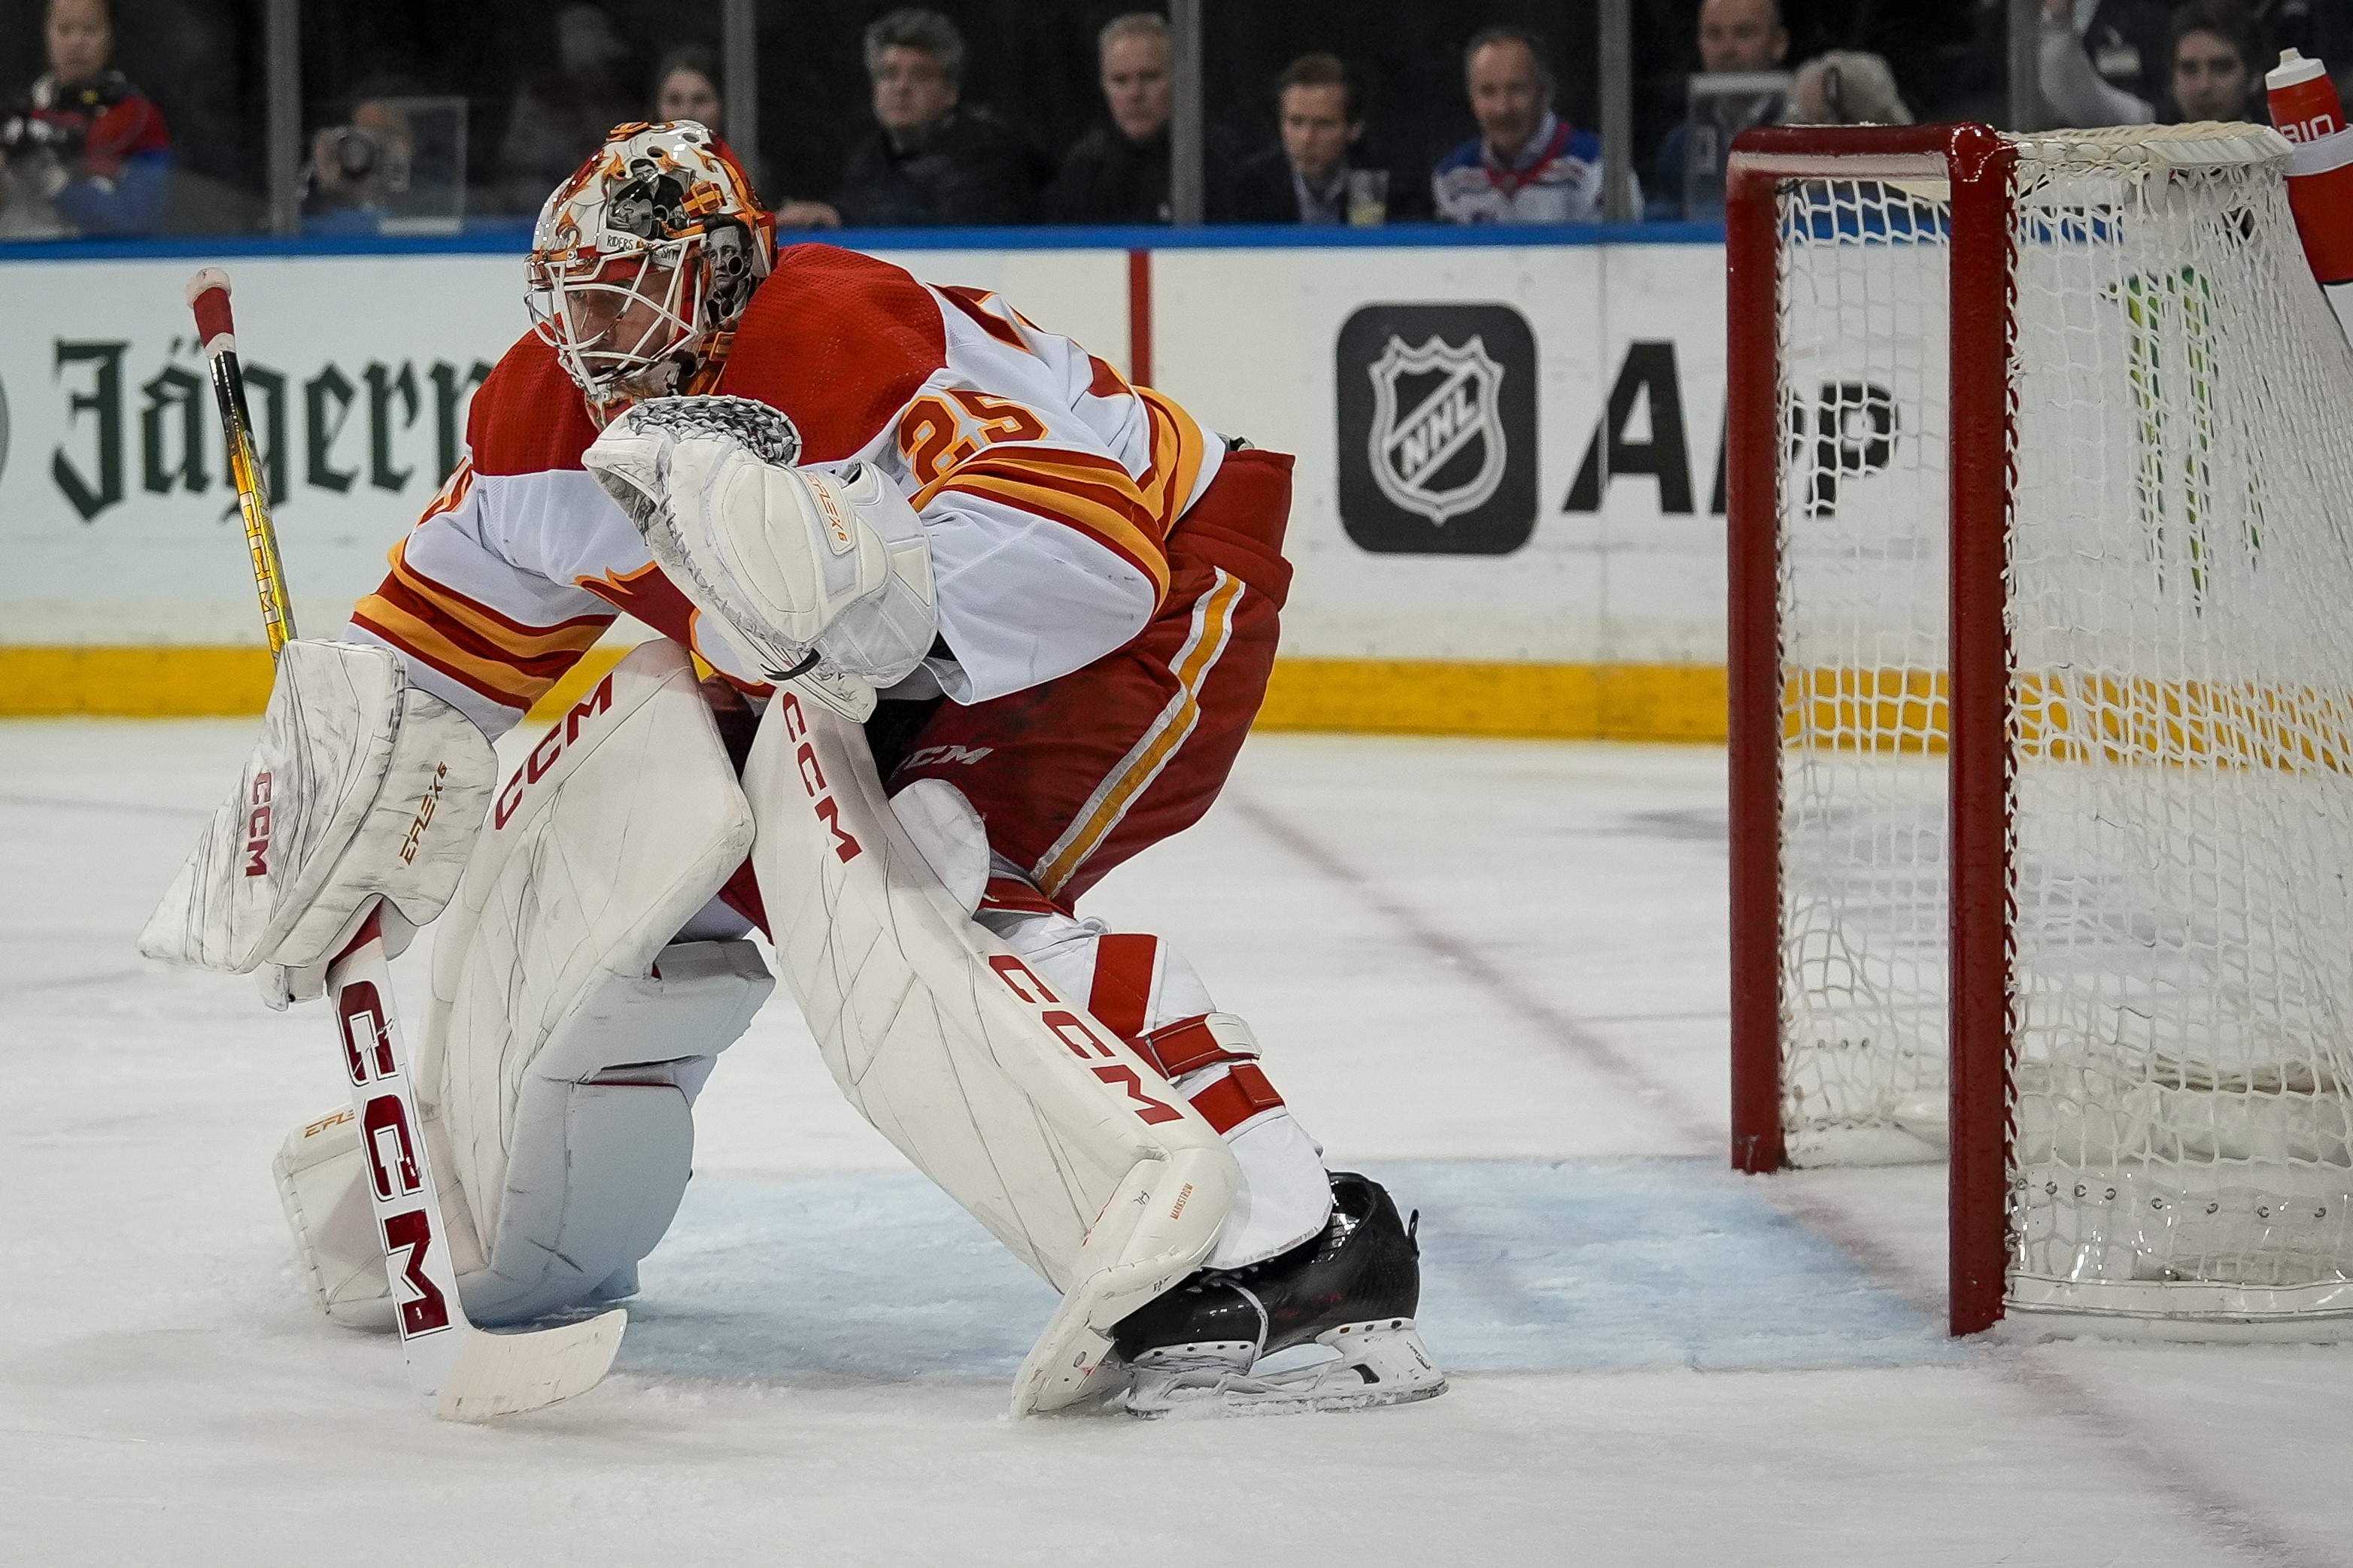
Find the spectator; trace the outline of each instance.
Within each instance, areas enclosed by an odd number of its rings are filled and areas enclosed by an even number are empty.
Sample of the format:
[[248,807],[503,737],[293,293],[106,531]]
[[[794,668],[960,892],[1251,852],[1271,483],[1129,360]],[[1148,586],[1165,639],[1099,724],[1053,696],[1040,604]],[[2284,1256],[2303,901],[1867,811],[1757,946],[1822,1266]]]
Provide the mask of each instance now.
[[[721,85],[723,75],[715,54],[703,45],[689,44],[672,48],[659,63],[653,79],[651,118],[657,121],[685,120],[702,124],[723,148],[724,104]],[[772,209],[779,227],[839,227],[840,220],[833,206],[824,202],[787,199],[776,203]],[[762,183],[759,170],[748,170],[755,188]]]
[[[1716,216],[1722,205],[1723,175],[1731,141],[1743,128],[1780,119],[1787,106],[1779,92],[1765,92],[1751,96],[1713,95],[1693,104],[1685,119],[1670,129],[1655,161],[1648,216],[1671,219]],[[1785,60],[1788,40],[1778,0],[1704,0],[1698,17],[1698,44],[1702,74],[1713,75],[1777,71]]]
[[1472,37],[1463,54],[1466,87],[1480,133],[1442,158],[1432,174],[1433,204],[1440,218],[1462,224],[1598,222],[1603,197],[1602,151],[1599,136],[1573,127],[1553,112],[1554,80],[1536,35],[1517,26],[1489,26]]
[[1797,71],[1784,120],[1786,123],[1819,125],[1865,124],[1913,124],[1915,118],[1903,101],[1893,72],[1883,57],[1866,52],[1832,50],[1806,62]]
[[654,79],[652,118],[657,122],[685,120],[696,121],[718,135],[723,131],[723,108],[719,65],[712,50],[701,45],[690,44],[671,49],[658,65]]
[[1021,223],[1033,220],[1043,172],[1039,158],[989,110],[960,101],[965,46],[953,21],[935,11],[910,7],[892,11],[867,27],[863,42],[877,129],[851,155],[837,208],[840,220],[850,225],[881,226]]
[[1320,226],[1387,222],[1415,195],[1389,169],[1363,156],[1365,127],[1360,86],[1353,71],[1328,52],[1301,56],[1277,79],[1279,143],[1242,162],[1236,169],[1228,210],[1234,222]]
[[406,79],[377,75],[354,89],[351,109],[345,122],[320,129],[312,137],[310,160],[303,171],[303,209],[306,216],[323,219],[331,231],[372,232],[389,206],[389,197],[401,183],[414,148],[414,132],[402,100],[418,96],[422,88]]
[[[1173,108],[1172,50],[1166,20],[1155,13],[1134,12],[1113,17],[1098,35],[1101,83],[1111,123],[1092,128],[1073,145],[1043,197],[1046,218],[1058,223],[1166,224],[1171,222],[1169,122]],[[1207,216],[1216,221],[1224,216],[1226,151],[1222,136],[1205,136]]]
[[[2167,58],[2172,118],[2189,121],[2264,119],[2255,100],[2262,85],[2255,47],[2242,12],[2219,0],[2194,0],[2172,12]],[[2075,37],[2073,0],[2044,0],[2039,57],[2042,90],[2054,114],[2063,125],[2140,124],[2164,118],[2167,106],[2123,90],[2100,79]]]
[[130,235],[151,233],[159,226],[166,198],[173,159],[169,134],[160,110],[119,72],[109,68],[113,43],[113,20],[109,0],[50,0],[45,19],[48,68],[0,125],[0,233],[18,237],[52,237],[78,232]]
[[2166,89],[2170,66],[2165,0],[2043,0],[2038,45],[2038,71],[2042,92],[2052,118],[2062,126],[2149,122]]
[[2185,121],[2268,121],[2258,55],[2244,16],[2216,0],[2195,0],[2174,13],[2171,25],[2171,90],[2179,119]]
[[592,5],[567,5],[556,17],[558,63],[554,72],[529,82],[518,91],[511,110],[500,157],[501,192],[507,205],[514,211],[537,213],[552,190],[603,143],[612,125],[636,119],[641,100],[624,84],[620,68],[629,51],[603,13]]

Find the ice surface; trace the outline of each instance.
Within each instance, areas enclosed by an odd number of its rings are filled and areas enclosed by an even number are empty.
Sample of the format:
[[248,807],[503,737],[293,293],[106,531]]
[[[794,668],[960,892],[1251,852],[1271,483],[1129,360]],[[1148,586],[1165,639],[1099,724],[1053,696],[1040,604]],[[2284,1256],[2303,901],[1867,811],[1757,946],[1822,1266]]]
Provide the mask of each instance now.
[[[1109,880],[1090,910],[1181,942],[1226,1005],[1252,1018],[1277,1080],[1340,1165],[1371,1170],[1423,1215],[1428,1337],[1457,1378],[1439,1401],[1363,1415],[1159,1423],[1004,1420],[1008,1375],[1050,1307],[1047,1295],[846,1109],[782,1000],[723,1061],[703,1100],[697,1179],[673,1235],[650,1260],[616,1376],[572,1404],[488,1429],[438,1425],[407,1393],[394,1347],[321,1323],[299,1300],[267,1163],[287,1128],[341,1101],[317,1011],[268,1015],[247,983],[146,963],[131,937],[245,753],[248,722],[0,724],[0,1199],[11,1263],[0,1297],[0,1563],[974,1563],[1235,1560],[1289,1563],[2064,1564],[2353,1563],[2342,1411],[2353,1405],[2353,1349],[1948,1343],[1939,1336],[1941,1171],[1831,1172],[1754,1181],[1725,1173],[1722,752],[1685,749],[1260,737],[1208,821]],[[421,951],[396,966],[410,1016],[421,1016]]]
[[[1833,1245],[1765,1203],[1753,1186],[1711,1163],[1686,1158],[1641,1162],[1364,1162],[1368,1171],[1420,1214],[1428,1283],[1419,1318],[1426,1338],[1449,1371],[1725,1369],[1941,1364],[1965,1359],[1925,1312],[1892,1293]],[[765,1180],[709,1175],[695,1184],[664,1247],[648,1264],[618,1365],[624,1370],[814,1384],[833,1379],[968,1378],[1009,1383],[1054,1302],[1052,1292],[919,1174],[856,1173]]]

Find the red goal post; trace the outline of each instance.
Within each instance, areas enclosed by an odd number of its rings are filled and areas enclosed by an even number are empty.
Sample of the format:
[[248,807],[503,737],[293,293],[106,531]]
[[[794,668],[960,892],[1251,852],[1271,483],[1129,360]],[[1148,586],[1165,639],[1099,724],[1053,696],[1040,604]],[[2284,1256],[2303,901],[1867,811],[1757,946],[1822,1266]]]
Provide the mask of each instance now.
[[[1952,625],[1974,632],[1972,643],[1956,637],[1954,710],[1977,721],[1953,735],[1954,799],[1974,807],[1954,812],[1954,1062],[1949,1215],[1952,1331],[1969,1334],[2000,1317],[2004,1247],[2002,1121],[2007,1103],[2007,972],[1998,912],[2006,885],[2004,731],[2008,662],[2000,581],[2010,426],[2005,386],[2010,288],[2007,174],[2015,155],[1989,128],[1968,125],[1890,128],[1757,128],[1740,137],[1727,172],[1727,529],[1734,1165],[1744,1172],[1775,1171],[1785,1163],[1781,1110],[1779,802],[1783,702],[1778,606],[1780,447],[1778,202],[1789,176],[1949,181],[1953,194],[1954,447],[1974,449],[1984,460],[1951,464],[1953,534],[1980,546],[1953,578]],[[1973,687],[1993,700],[1968,705],[1959,697]]]
[[1743,1172],[1949,1154],[1950,1329],[1975,1333],[2015,1310],[2327,1338],[2353,1312],[2352,958],[2353,901],[2312,868],[2353,860],[2353,644],[2332,625],[2353,585],[2353,468],[2338,424],[2353,399],[2353,358],[2302,261],[2280,183],[2285,143],[2254,126],[2143,128],[2018,139],[1968,126],[1756,129],[1737,140],[1727,174],[1732,1162]]

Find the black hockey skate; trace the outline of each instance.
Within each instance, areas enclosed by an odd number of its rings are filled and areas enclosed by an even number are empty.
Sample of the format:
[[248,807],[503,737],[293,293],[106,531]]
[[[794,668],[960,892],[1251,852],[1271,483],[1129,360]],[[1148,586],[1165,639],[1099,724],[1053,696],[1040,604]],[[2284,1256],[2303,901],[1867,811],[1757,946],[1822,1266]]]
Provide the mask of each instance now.
[[1418,1242],[1383,1187],[1363,1175],[1334,1173],[1334,1214],[1324,1234],[1277,1258],[1232,1272],[1205,1271],[1127,1317],[1113,1331],[1115,1349],[1134,1373],[1123,1406],[1132,1414],[1149,1417],[1195,1405],[1243,1408],[1357,1408],[1432,1397],[1447,1386],[1415,1327],[1419,1285]]

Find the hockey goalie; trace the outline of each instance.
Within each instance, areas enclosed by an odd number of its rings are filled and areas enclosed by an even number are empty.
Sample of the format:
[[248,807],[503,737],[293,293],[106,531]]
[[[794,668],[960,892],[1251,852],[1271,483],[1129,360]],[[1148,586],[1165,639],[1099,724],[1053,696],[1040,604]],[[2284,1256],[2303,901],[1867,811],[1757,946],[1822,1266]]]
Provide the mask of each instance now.
[[[1257,1041],[1168,943],[1079,916],[1077,901],[1114,866],[1200,818],[1221,788],[1264,691],[1277,641],[1291,459],[1219,435],[989,292],[923,284],[895,266],[815,243],[781,249],[741,170],[699,124],[626,125],[545,204],[529,262],[533,329],[506,353],[473,400],[468,452],[338,641],[289,644],[253,762],[142,939],[153,955],[259,974],[275,1005],[318,995],[325,963],[373,912],[394,951],[436,918],[431,1005],[414,1070],[467,1317],[513,1325],[624,1298],[676,1212],[691,1171],[693,1100],[775,984],[751,933],[762,931],[842,1091],[906,1156],[1064,1295],[1020,1374],[1017,1411],[1092,1403],[1151,1415],[1187,1403],[1352,1407],[1427,1397],[1446,1386],[1417,1332],[1418,1245],[1386,1191],[1365,1176],[1334,1173],[1260,1062]],[[364,1131],[345,1113],[294,1131],[276,1173],[315,1303],[341,1324],[387,1326],[396,1305],[368,1216]],[[656,630],[499,780],[491,749],[624,611]]]

